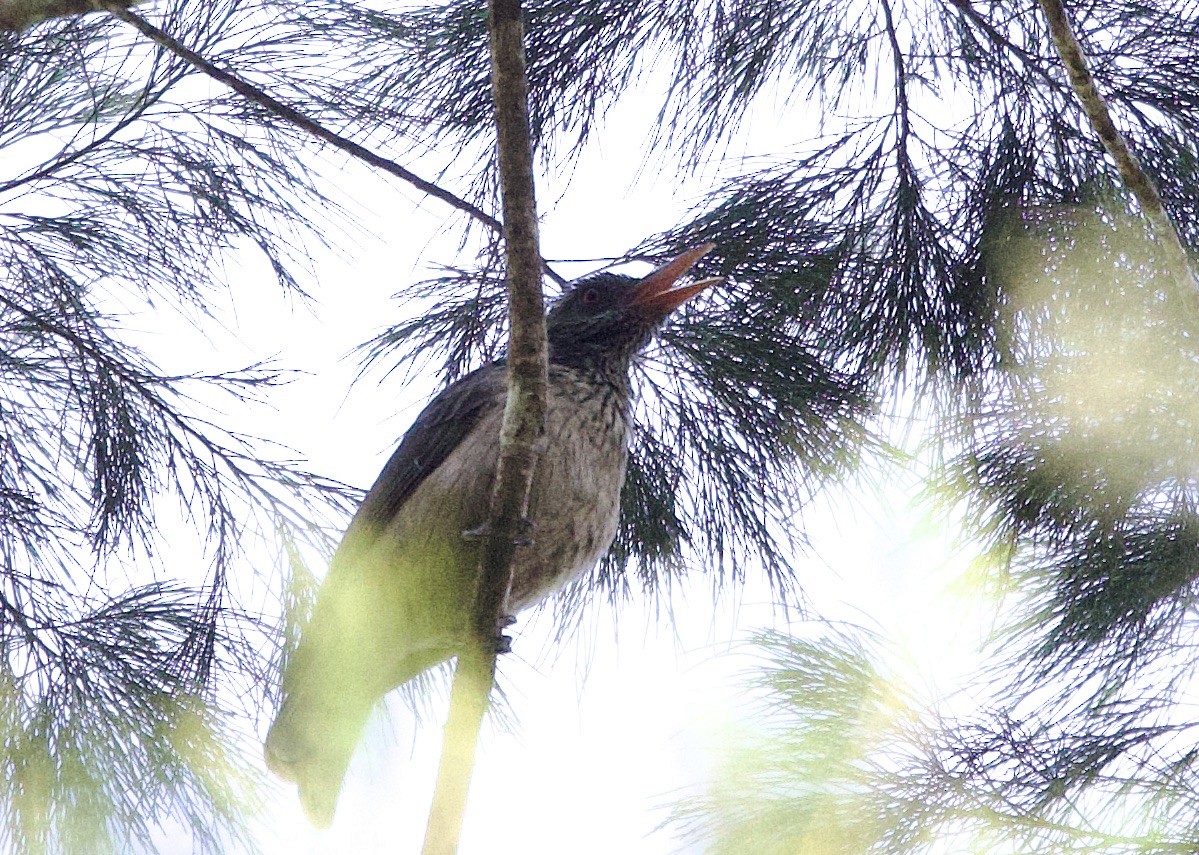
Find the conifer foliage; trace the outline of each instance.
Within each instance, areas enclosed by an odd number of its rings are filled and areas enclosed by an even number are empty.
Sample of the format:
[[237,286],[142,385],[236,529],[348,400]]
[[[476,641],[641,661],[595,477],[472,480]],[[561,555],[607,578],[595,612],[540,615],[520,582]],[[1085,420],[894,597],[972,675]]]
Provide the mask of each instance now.
[[[320,539],[318,525],[347,510],[353,491],[294,466],[286,449],[222,427],[222,414],[255,402],[287,376],[271,364],[221,370],[208,365],[187,376],[164,372],[134,343],[122,315],[155,308],[202,327],[229,285],[221,265],[232,247],[256,247],[285,289],[297,294],[308,217],[320,210],[320,197],[296,156],[297,142],[240,100],[205,93],[182,64],[107,19],[94,16],[47,21],[21,33],[0,33],[0,485],[0,801],[4,802],[2,847],[21,852],[104,852],[150,844],[155,829],[169,822],[191,831],[198,852],[242,848],[249,770],[234,721],[259,707],[269,680],[272,624],[238,598],[244,546],[257,542],[298,554],[303,540]],[[221,3],[160,9],[187,40],[219,56],[255,54],[262,63],[286,42],[231,45],[221,39],[253,10]],[[190,553],[167,534],[191,523],[197,546]]]

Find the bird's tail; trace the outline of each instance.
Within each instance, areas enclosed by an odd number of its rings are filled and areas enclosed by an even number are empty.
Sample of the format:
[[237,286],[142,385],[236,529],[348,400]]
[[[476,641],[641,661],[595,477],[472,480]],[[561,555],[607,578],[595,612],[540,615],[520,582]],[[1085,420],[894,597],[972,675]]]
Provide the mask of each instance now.
[[373,699],[363,697],[358,693],[342,693],[337,696],[301,688],[285,697],[265,742],[265,757],[268,768],[278,776],[297,785],[302,806],[310,821],[317,827],[328,827],[332,822],[337,800],[345,774],[373,704]]
[[[331,825],[342,782],[373,706],[390,687],[398,686],[449,658],[448,650],[438,649],[409,653],[388,674],[384,686],[376,679],[365,681],[349,666],[339,669],[298,667],[284,676],[285,697],[265,740],[264,753],[268,768],[278,776],[297,785],[302,806],[309,819],[315,826],[323,828]],[[308,661],[300,657],[295,664]]]

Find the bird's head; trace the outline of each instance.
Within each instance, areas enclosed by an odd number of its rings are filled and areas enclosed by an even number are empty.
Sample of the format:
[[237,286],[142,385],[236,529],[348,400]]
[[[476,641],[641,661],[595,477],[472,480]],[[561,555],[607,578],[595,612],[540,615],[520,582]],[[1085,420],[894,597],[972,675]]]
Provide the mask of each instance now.
[[708,243],[680,254],[641,279],[612,273],[599,273],[576,280],[552,307],[547,318],[547,330],[550,360],[558,364],[625,370],[633,356],[647,344],[655,331],[672,311],[719,279],[708,279],[681,285],[677,283],[713,245]]

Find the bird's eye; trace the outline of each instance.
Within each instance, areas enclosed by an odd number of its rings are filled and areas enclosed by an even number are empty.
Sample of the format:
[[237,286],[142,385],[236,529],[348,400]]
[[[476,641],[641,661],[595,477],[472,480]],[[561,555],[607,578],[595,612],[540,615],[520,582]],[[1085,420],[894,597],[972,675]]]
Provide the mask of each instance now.
[[596,305],[599,301],[600,297],[599,293],[596,289],[592,288],[586,291],[583,296],[583,301],[585,305]]

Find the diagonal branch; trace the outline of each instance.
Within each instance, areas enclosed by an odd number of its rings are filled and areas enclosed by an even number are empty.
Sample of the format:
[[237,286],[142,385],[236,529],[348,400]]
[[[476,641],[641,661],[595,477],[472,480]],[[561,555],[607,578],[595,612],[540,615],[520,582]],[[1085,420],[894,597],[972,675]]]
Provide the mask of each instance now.
[[[503,224],[481,208],[398,164],[329,129],[247,81],[219,67],[127,8],[133,0],[0,0],[0,31],[20,31],[50,18],[71,16],[99,10],[105,11],[133,27],[145,36],[207,75],[223,83],[246,98],[288,122],[343,151],[404,181],[479,221],[497,234],[504,235]],[[567,281],[542,260],[540,269],[561,286]],[[129,122],[124,122],[104,137],[109,138]],[[43,176],[22,177],[20,183]]]
[[423,851],[427,855],[452,855],[457,849],[478,737],[492,690],[518,545],[526,534],[529,494],[544,432],[547,392],[547,349],[537,225],[520,0],[491,0],[489,7],[493,92],[504,221],[507,225],[506,250],[510,337],[508,356],[508,396],[501,429],[499,462],[482,556],[470,639],[459,652],[440,768]]
[[497,233],[503,233],[503,225],[494,217],[470,202],[421,177],[404,167],[367,149],[359,144],[330,130],[245,80],[220,68],[114,0],[99,0],[99,6],[115,17],[129,24],[154,42],[183,59],[196,68],[283,119],[324,141],[410,184],[425,193],[436,198],[469,215]]
[[[131,25],[144,35],[183,59],[204,73],[225,84],[243,96],[296,126],[363,161],[385,171],[481,222],[494,232],[503,236],[505,228],[500,221],[472,203],[421,177],[404,167],[332,131],[288,105],[281,102],[247,81],[220,68],[126,8],[121,0],[89,0],[119,19]],[[561,286],[567,281],[541,260],[539,268]]]
[[1072,86],[1093,128],[1116,163],[1122,179],[1138,201],[1164,251],[1167,265],[1183,298],[1193,302],[1196,282],[1178,233],[1151,178],[1147,175],[1114,123],[1105,100],[1097,88],[1080,45],[1071,27],[1061,0],[1040,0],[1054,43],[1066,69]]

